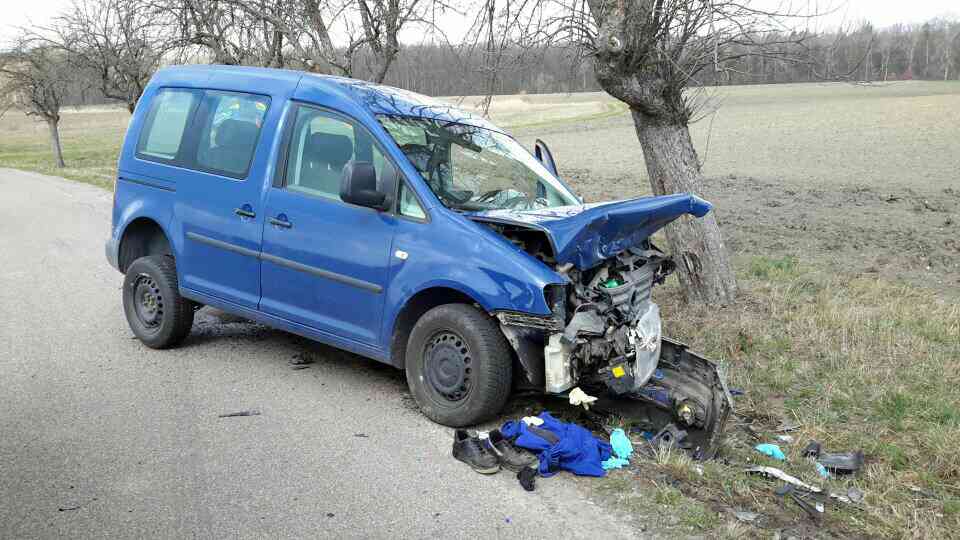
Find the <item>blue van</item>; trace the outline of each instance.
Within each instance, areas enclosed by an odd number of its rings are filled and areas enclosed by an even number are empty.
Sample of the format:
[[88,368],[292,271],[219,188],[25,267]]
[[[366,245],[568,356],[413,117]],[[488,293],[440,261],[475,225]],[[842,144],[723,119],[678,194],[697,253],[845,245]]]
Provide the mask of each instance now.
[[685,213],[702,218],[711,208],[707,202],[686,194],[586,205],[558,176],[550,151],[539,140],[533,154],[486,120],[424,96],[356,80],[281,70],[222,66],[178,66],[156,72],[131,118],[119,161],[107,258],[125,277],[121,302],[131,329],[146,346],[161,349],[180,345],[190,332],[195,309],[207,305],[404,369],[413,395],[428,418],[451,427],[474,424],[497,414],[515,387],[562,395],[575,388],[648,400],[690,427],[710,426],[725,418],[730,406],[715,366],[662,335],[659,312],[649,293],[673,269],[673,262],[647,240],[651,234]]

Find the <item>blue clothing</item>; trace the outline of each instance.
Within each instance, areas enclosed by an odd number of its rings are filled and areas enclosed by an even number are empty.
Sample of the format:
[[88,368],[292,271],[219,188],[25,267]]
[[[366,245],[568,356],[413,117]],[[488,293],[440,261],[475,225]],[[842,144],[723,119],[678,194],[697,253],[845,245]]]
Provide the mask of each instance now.
[[529,450],[537,454],[539,458],[539,471],[541,476],[548,477],[561,470],[566,470],[578,475],[587,476],[603,477],[606,473],[602,466],[602,462],[611,456],[611,445],[594,437],[590,431],[578,425],[564,423],[554,418],[546,411],[538,415],[544,422],[539,426],[529,426],[521,421],[508,421],[501,428],[501,433],[507,438],[512,440],[516,446]]

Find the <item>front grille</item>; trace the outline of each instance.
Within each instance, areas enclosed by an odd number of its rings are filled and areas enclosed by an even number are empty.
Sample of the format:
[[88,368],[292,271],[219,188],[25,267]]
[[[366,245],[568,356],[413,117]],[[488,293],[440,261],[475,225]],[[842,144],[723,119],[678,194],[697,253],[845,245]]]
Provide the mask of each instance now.
[[496,316],[501,323],[510,326],[519,326],[544,330],[549,331],[558,331],[562,330],[564,325],[562,321],[552,316],[541,316],[524,313],[507,311],[496,312]]

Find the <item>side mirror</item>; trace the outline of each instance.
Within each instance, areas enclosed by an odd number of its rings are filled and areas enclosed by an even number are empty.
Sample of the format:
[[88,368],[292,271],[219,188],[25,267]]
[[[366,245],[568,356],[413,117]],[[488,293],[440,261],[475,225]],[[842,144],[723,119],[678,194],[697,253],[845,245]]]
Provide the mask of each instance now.
[[380,210],[386,210],[387,195],[378,188],[375,168],[370,162],[350,161],[343,167],[340,195],[341,200],[348,203]]
[[536,158],[556,177],[559,178],[557,168],[551,152],[544,141],[537,139],[535,143],[534,153]]

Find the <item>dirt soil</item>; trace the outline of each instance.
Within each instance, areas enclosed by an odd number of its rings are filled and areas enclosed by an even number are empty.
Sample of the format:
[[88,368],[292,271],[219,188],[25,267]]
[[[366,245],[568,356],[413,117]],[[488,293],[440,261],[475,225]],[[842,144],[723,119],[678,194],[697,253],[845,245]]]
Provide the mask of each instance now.
[[[707,179],[704,196],[713,203],[729,249],[734,255],[763,256],[793,255],[801,260],[815,258],[847,273],[870,274],[935,289],[952,296],[960,296],[960,189],[947,188],[922,190],[905,187],[884,189],[863,185],[826,189],[822,187],[788,187],[770,180],[731,176]],[[591,200],[610,200],[630,191],[627,179],[605,188],[573,176],[568,178],[573,186]]]
[[[960,84],[913,81],[862,86],[835,83],[725,87],[709,90],[713,104],[702,109],[702,118],[691,125],[691,135],[706,174],[704,194],[712,203],[734,256],[792,257],[835,265],[836,271],[898,279],[956,296],[960,295],[960,172]],[[537,138],[549,143],[562,174],[589,203],[651,194],[643,158],[630,116],[624,111],[583,116],[580,120],[536,125],[537,115],[518,120],[508,114],[521,109],[518,96],[495,101],[492,119],[503,124],[529,148]],[[538,98],[583,113],[613,99],[598,95],[581,94],[569,96],[555,95]]]

